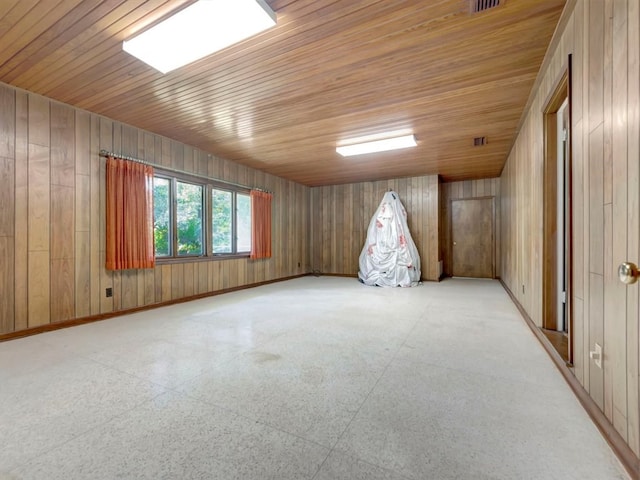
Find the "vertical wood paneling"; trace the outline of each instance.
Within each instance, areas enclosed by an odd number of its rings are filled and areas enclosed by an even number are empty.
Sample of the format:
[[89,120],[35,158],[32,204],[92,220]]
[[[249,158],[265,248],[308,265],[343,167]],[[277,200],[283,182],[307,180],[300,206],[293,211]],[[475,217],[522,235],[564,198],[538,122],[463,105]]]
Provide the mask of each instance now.
[[129,309],[138,306],[138,272],[135,270],[125,270],[120,273],[120,294],[121,304],[119,309]]
[[79,318],[86,317],[91,315],[91,241],[89,231],[76,231],[75,238],[76,251],[75,252],[75,310],[74,317]]
[[28,316],[28,327],[34,327],[50,323],[50,280],[49,276],[50,260],[48,251],[30,251],[28,259],[28,276],[29,280],[28,293],[28,303],[29,307]]
[[75,110],[75,117],[75,260],[75,317],[85,317],[91,315],[91,188],[91,122],[90,115],[86,112]]
[[[229,266],[228,262],[220,262],[218,269],[218,274],[220,278],[220,282],[219,284],[221,289],[225,289],[229,288],[230,284],[229,271]],[[262,277],[263,281],[269,279],[268,273],[265,268]],[[262,264],[263,268],[267,263],[265,260]]]
[[0,291],[4,300],[0,303],[0,331],[9,331],[14,329],[15,317],[15,253],[14,249],[15,233],[16,170],[15,159],[16,100],[14,91],[4,87],[0,87],[0,186],[0,247],[2,253],[0,260]]
[[[28,175],[29,179],[28,210],[28,301],[29,308],[28,327],[43,325],[50,322],[50,253],[49,249],[50,237],[50,176],[49,147],[31,143],[31,136],[34,125],[33,118],[41,119],[46,117],[44,113],[40,112],[29,116],[29,146]],[[46,109],[48,118],[48,105],[36,101],[36,107],[40,110]],[[32,106],[30,101],[30,113]]]
[[[637,0],[587,0],[577,2],[565,29],[557,33],[562,37],[557,49],[547,53],[552,57],[546,70],[542,71],[539,90],[532,92],[531,108],[525,114],[521,128],[501,176],[501,277],[536,323],[541,324],[541,297],[522,293],[523,284],[536,293],[542,287],[541,204],[537,200],[542,184],[543,153],[538,146],[545,144],[541,113],[560,73],[566,66],[566,54],[572,53],[572,136],[573,246],[572,283],[574,374],[622,437],[636,454],[640,454],[639,385],[639,302],[638,285],[624,286],[616,278],[617,267],[623,260],[637,263],[640,258],[640,68],[638,59],[640,47],[640,8]],[[603,346],[603,369],[598,368],[588,355],[596,342]]]
[[[605,269],[603,286],[604,304],[603,318],[613,318],[610,323],[603,325],[603,339],[604,345],[611,345],[615,340],[618,320],[611,317],[614,307],[613,303],[609,299],[617,287],[616,283],[619,283],[614,273],[609,269]],[[603,364],[604,376],[604,406],[603,410],[608,419],[613,422],[614,414],[613,398],[614,364],[615,352],[611,352],[610,361]],[[604,207],[604,264],[608,265],[612,264],[613,246],[613,208],[611,203],[606,203]],[[626,418],[625,420],[625,431],[626,429]]]
[[75,192],[73,188],[57,185],[51,185],[51,193],[51,258],[56,259],[66,258],[71,260],[75,255],[74,237],[75,229],[74,215],[75,211]]
[[28,184],[28,157],[29,153],[28,138],[28,95],[23,92],[16,92],[15,117],[16,126],[15,131],[15,195],[14,266],[14,289],[14,311],[15,319],[13,328],[17,331],[27,328],[28,324],[28,200],[29,193]]
[[179,298],[183,297],[184,289],[184,264],[172,264],[171,267],[171,299]]
[[100,147],[100,121],[99,117],[95,115],[91,115],[90,122],[90,194],[91,198],[90,205],[91,214],[90,229],[91,281],[90,279],[91,291],[91,315],[96,315],[100,313],[101,309],[101,301],[104,294],[100,287],[101,281],[101,274],[99,273],[104,264],[101,260],[102,256],[100,245],[101,232],[100,228],[101,222],[100,208],[101,202],[100,186],[101,160],[98,154]]
[[182,170],[184,169],[184,146],[178,142],[172,140],[170,144],[171,146],[171,167],[175,169]]
[[424,225],[428,232],[428,247],[423,251],[429,257],[428,262],[428,274],[423,277],[432,280],[439,280],[438,270],[439,252],[438,238],[439,236],[438,227],[439,205],[439,184],[437,176],[428,176],[428,202],[427,213],[428,225]]
[[11,88],[0,85],[0,157],[9,158],[14,158],[16,145],[15,146],[16,138],[16,92]]
[[604,13],[605,1],[601,0],[589,0],[588,49],[589,54],[588,63],[588,92],[589,130],[592,131],[603,123],[604,91],[604,34],[605,24],[608,19],[605,20]]
[[321,267],[323,246],[323,238],[322,236],[323,226],[321,221],[315,221],[322,211],[322,188],[311,188],[311,200],[308,214],[310,219],[310,227],[311,233],[310,238],[312,243],[311,250],[311,271],[320,271]]
[[49,108],[50,102],[46,98],[36,95],[29,95],[28,99],[29,103],[28,114],[28,140],[30,144],[38,145],[46,147],[50,146],[50,115]]
[[[589,338],[589,346],[597,343],[601,345],[608,351],[609,347],[613,348],[612,345],[604,346],[604,301],[604,295],[603,276],[595,273],[591,273],[589,285],[590,290],[589,301],[589,314],[588,318],[589,330],[588,334]],[[595,367],[589,369],[589,393],[599,407],[604,411],[604,374],[603,369]]]
[[153,300],[148,303],[149,304],[156,302],[161,302],[162,300],[163,289],[162,274],[162,266],[157,264],[153,270],[153,274],[154,280],[153,278],[154,287],[153,296]]
[[168,167],[172,167],[171,141],[167,138],[163,137],[161,139],[161,164]]
[[[212,291],[221,290],[223,286],[222,272],[223,262],[214,262],[210,265],[212,265],[211,274],[213,285],[211,289]],[[257,274],[255,278],[254,276],[254,281],[259,282],[258,278]],[[259,261],[259,265],[263,263],[262,261]],[[253,265],[256,266],[256,262],[253,262]]]
[[[209,289],[208,282],[208,264],[203,262],[197,264],[198,272],[198,284],[197,293],[200,294],[206,293]],[[245,265],[246,267],[246,260]],[[245,283],[246,285],[246,278]]]
[[75,187],[75,112],[73,108],[56,102],[52,102],[50,108],[50,135],[51,179],[51,184],[71,187]]
[[323,273],[331,270],[331,267],[329,263],[331,256],[332,239],[331,237],[333,217],[332,218],[330,210],[332,206],[331,199],[333,198],[332,191],[332,187],[321,187],[321,209],[315,211],[315,220],[321,229],[322,233],[322,261],[320,265],[319,271]]
[[28,216],[29,221],[28,228],[28,242],[30,251],[48,251],[50,240],[50,176],[49,149],[40,145],[30,144],[29,149],[28,171],[29,181]]
[[612,67],[613,61],[613,0],[605,0],[604,11],[605,19],[603,37],[604,42],[603,57],[603,126],[604,130],[603,135],[604,162],[603,167],[603,190],[604,204],[610,204],[612,201],[612,170],[613,166],[612,147],[612,139],[613,135],[612,126],[612,99],[613,71]]
[[[589,217],[589,256],[588,260],[589,282],[589,323],[588,342],[589,348],[593,348],[596,342],[608,351],[608,346],[604,346],[604,212],[603,174],[604,160],[603,135],[604,126],[601,122],[589,135],[589,201],[588,205]],[[599,407],[604,411],[604,373],[602,368],[590,368],[589,377],[589,393]],[[590,112],[592,104],[592,87],[590,93]],[[595,108],[599,111],[603,108],[600,102]],[[600,80],[600,92],[604,86]]]
[[[604,177],[605,205],[607,201],[607,193],[611,191],[611,223],[606,226],[606,232],[611,234],[611,244],[605,246],[605,265],[618,265],[627,259],[628,218],[627,213],[627,79],[627,75],[613,75],[613,72],[627,71],[627,1],[614,1],[606,17],[611,19],[606,25],[611,24],[611,32],[605,31],[606,53],[610,50],[611,64],[605,64],[605,79],[611,77],[611,91],[605,86],[605,96],[611,95],[611,103],[605,102],[605,169],[611,164],[611,175]],[[604,344],[609,353],[605,368],[605,413],[619,433],[625,438],[629,437],[628,422],[626,363],[626,348],[615,348],[617,340],[626,336],[626,310],[627,288],[618,281],[615,270],[608,268],[605,272],[605,307]],[[607,138],[610,134],[610,145],[607,149]]]
[[14,238],[10,236],[0,236],[0,249],[4,258],[0,259],[0,289],[3,293],[2,303],[0,301],[0,327],[1,331],[12,331],[14,328],[15,311],[14,294]]
[[75,268],[74,259],[63,258],[61,259],[51,259],[51,277],[50,288],[51,294],[50,321],[55,322],[73,319],[75,314],[75,287],[74,274]]
[[194,263],[188,263],[184,265],[183,273],[184,277],[182,283],[183,289],[180,296],[192,296],[195,294],[194,273]]
[[51,282],[51,322],[73,319],[75,315],[75,245],[74,210],[75,193],[73,188],[57,185],[51,185]]
[[161,271],[161,300],[159,301],[165,302],[170,301],[172,298],[171,292],[172,288],[172,265],[163,265],[158,267]]
[[579,359],[573,359],[584,366],[583,377],[583,386],[589,390],[591,364],[589,354],[591,349],[590,340],[589,310],[590,300],[590,281],[589,274],[590,238],[588,233],[590,226],[589,196],[590,180],[589,134],[592,129],[589,109],[590,89],[590,51],[589,38],[591,33],[590,28],[590,2],[585,2],[581,18],[575,20],[582,22],[583,26],[582,30],[583,36],[575,41],[582,43],[582,63],[575,68],[582,70],[582,97],[577,101],[582,103],[582,133],[581,137],[573,139],[573,143],[581,143],[582,159],[582,197],[572,203],[583,203],[582,229],[580,232],[574,228],[574,235],[580,236],[583,244],[583,261],[581,265],[574,262],[574,277],[582,276],[584,307],[584,331],[579,335],[583,343],[583,357]]

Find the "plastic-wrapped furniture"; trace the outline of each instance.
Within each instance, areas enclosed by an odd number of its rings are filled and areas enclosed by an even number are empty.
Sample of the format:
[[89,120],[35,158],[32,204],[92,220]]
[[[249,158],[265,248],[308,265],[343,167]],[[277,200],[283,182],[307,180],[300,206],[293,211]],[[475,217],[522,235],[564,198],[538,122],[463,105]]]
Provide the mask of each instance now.
[[387,192],[379,206],[369,225],[365,244],[359,258],[359,271],[358,275],[361,282],[367,285],[386,287],[407,287],[419,285],[421,275],[419,254],[408,228],[406,211],[399,198],[398,194],[394,192]]

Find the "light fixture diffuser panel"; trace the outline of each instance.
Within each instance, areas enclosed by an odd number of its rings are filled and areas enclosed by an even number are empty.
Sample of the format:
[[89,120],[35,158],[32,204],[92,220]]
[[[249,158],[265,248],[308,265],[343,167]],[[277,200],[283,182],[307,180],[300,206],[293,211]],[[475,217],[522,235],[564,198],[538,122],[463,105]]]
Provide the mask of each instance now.
[[195,61],[275,26],[276,22],[276,14],[261,0],[200,0],[130,40],[123,42],[123,49],[159,71],[165,73]]
[[343,156],[352,156],[370,153],[375,153],[418,146],[417,145],[414,134],[397,137],[389,138],[373,141],[336,147],[336,152]]

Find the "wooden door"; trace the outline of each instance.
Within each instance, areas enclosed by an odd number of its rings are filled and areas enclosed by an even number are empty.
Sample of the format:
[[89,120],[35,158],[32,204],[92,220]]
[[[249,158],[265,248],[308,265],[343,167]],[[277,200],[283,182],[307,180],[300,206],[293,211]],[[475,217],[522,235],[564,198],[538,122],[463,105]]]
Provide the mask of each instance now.
[[451,204],[452,276],[486,278],[494,278],[494,211],[493,198],[475,198],[469,199],[452,200]]

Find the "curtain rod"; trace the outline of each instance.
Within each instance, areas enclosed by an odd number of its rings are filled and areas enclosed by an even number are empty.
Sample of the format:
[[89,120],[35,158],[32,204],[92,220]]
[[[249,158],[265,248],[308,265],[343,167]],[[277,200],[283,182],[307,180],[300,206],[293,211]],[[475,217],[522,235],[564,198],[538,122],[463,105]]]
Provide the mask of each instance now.
[[99,155],[102,157],[110,156],[116,158],[127,160],[151,166],[165,171],[199,177],[219,183],[251,190],[256,190],[268,193],[274,193],[263,188],[257,187],[253,187],[211,177],[195,173],[163,166],[152,163],[144,160],[129,156],[115,153],[101,148]]

